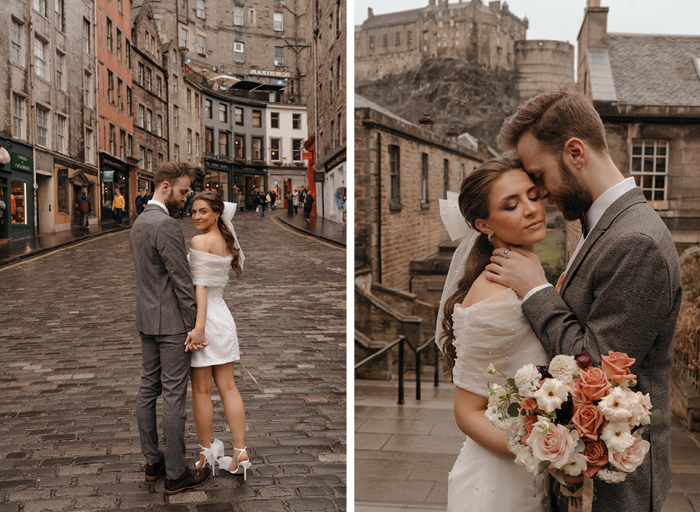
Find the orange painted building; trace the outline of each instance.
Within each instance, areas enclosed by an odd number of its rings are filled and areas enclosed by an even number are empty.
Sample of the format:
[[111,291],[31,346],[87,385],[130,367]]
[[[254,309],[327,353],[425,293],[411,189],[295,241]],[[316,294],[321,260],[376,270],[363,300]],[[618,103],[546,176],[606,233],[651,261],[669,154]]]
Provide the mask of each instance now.
[[133,150],[132,83],[130,63],[131,11],[131,0],[97,0],[97,21],[95,34],[97,62],[97,97],[99,117],[98,124],[98,136],[101,192],[99,196],[102,222],[112,221],[112,200],[117,189],[124,195],[126,202],[125,218],[133,213],[133,182],[132,167],[129,161]]

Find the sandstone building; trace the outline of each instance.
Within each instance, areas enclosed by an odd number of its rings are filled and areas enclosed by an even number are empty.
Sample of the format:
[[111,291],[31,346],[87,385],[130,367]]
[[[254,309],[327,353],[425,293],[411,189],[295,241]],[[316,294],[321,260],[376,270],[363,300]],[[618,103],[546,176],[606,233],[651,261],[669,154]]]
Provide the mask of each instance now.
[[[700,36],[607,33],[608,7],[600,7],[600,1],[589,1],[579,36],[578,76],[580,89],[589,97],[604,122],[607,140],[612,159],[623,174],[634,177],[650,204],[660,215],[670,230],[679,251],[700,242],[700,176],[696,170],[700,155]],[[580,230],[569,229],[568,252],[572,252],[577,242]]]

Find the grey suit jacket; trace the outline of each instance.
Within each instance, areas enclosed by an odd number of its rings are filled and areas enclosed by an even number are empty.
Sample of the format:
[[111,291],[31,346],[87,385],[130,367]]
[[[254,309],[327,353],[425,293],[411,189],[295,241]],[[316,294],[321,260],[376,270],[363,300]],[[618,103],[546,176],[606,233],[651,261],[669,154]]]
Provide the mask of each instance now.
[[187,259],[184,237],[177,221],[169,216],[159,205],[149,203],[133,224],[130,239],[130,246],[133,257],[137,283],[137,289],[135,325],[138,332],[151,335],[162,335],[186,333],[194,328],[196,317],[196,304],[193,284]]
[[643,464],[622,483],[611,484],[595,481],[595,511],[635,512],[660,511],[671,484],[670,441],[670,381],[676,320],[681,302],[681,285],[679,259],[670,233],[656,212],[647,203],[640,188],[635,188],[616,200],[608,209],[586,239],[565,277],[559,294],[552,286],[539,291],[523,303],[523,311],[549,355],[589,353],[596,365],[609,350],[626,353],[637,360],[630,370],[638,377],[637,391],[650,394],[652,405],[663,413],[663,423],[653,426],[643,437],[650,441],[651,449]]

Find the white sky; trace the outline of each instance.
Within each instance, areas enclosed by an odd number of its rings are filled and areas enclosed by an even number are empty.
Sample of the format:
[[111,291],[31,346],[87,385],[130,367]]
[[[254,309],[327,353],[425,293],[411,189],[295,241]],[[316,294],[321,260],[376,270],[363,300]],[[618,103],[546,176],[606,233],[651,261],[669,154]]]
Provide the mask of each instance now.
[[[609,6],[608,23],[608,32],[700,35],[700,0],[601,0],[601,6]],[[581,25],[586,0],[508,0],[509,9],[520,18],[527,16],[529,20],[528,39],[545,39],[568,41],[576,47],[577,36]],[[428,0],[354,0],[355,24],[360,24],[367,18],[367,7],[373,7],[375,15],[424,7],[428,5]],[[483,4],[488,5],[488,0],[482,0]],[[450,0],[451,4],[459,0]]]

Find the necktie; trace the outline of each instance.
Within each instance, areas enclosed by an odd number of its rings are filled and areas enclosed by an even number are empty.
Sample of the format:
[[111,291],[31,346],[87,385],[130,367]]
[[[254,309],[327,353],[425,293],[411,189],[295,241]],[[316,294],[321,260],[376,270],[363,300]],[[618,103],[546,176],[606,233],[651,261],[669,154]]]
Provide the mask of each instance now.
[[586,211],[582,211],[580,217],[581,226],[582,230],[582,234],[584,239],[586,238],[589,232],[588,222],[587,217]]

